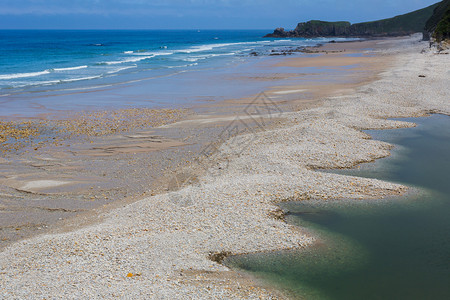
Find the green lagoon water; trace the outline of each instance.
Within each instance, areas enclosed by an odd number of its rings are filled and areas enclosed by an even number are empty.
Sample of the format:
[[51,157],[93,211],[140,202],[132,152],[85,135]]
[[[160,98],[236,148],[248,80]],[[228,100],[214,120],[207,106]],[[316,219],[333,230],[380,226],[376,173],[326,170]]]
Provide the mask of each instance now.
[[376,178],[398,182],[419,188],[421,192],[391,199],[364,201],[356,200],[291,202],[282,205],[284,209],[289,210],[288,222],[307,228],[322,238],[323,242],[312,248],[302,251],[290,251],[248,255],[228,258],[225,264],[248,272],[290,293],[294,298],[317,299],[450,299],[450,116],[434,115],[426,118],[406,119],[418,124],[417,128],[376,131],[368,131],[374,138],[392,143],[396,145],[391,157],[363,165],[356,169],[337,171],[337,173]]

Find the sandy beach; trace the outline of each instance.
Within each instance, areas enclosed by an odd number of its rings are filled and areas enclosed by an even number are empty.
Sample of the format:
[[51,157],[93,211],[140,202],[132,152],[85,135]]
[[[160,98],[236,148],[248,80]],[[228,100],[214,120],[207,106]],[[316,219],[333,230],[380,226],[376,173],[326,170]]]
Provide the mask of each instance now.
[[[76,215],[91,214],[92,209],[105,209],[142,199],[146,195],[153,195],[179,189],[191,176],[185,176],[182,168],[187,168],[197,177],[212,163],[208,158],[202,164],[203,151],[214,150],[227,139],[229,134],[233,135],[264,130],[272,123],[276,124],[279,113],[301,110],[319,106],[323,97],[349,93],[356,87],[371,81],[387,62],[365,54],[357,60],[365,67],[355,68],[355,60],[348,65],[347,55],[354,53],[344,49],[342,56],[334,56],[335,60],[342,60],[341,66],[326,66],[325,62],[329,62],[328,56],[315,58],[318,54],[304,54],[305,59],[296,59],[286,67],[280,66],[285,61],[284,57],[262,57],[259,63],[250,63],[251,69],[244,70],[248,63],[233,69],[233,79],[229,70],[221,80],[226,85],[237,80],[242,86],[266,85],[265,95],[258,94],[218,101],[221,95],[216,95],[208,102],[201,101],[195,105],[182,108],[154,109],[109,109],[77,112],[63,111],[56,113],[45,102],[38,106],[40,112],[32,120],[11,116],[0,123],[0,135],[9,140],[1,149],[4,161],[0,166],[0,204],[2,208],[2,217],[0,221],[0,248],[17,240],[50,231]],[[74,93],[70,97],[95,98],[102,97],[107,98],[116,93],[124,93],[119,86],[110,90]],[[93,218],[87,217],[70,223],[76,228]],[[317,67],[296,65],[293,63],[307,63],[311,58]],[[372,42],[357,43],[361,48],[374,46]],[[64,92],[60,103],[70,100]],[[144,84],[139,82],[134,88],[140,90]],[[264,119],[253,116],[267,114]]]
[[[224,256],[258,252],[309,247],[318,241],[308,231],[285,223],[277,203],[288,200],[317,199],[376,199],[404,194],[408,188],[398,184],[372,179],[319,172],[318,169],[347,168],[388,156],[393,145],[371,139],[362,129],[411,128],[414,124],[388,118],[423,116],[432,113],[450,114],[449,55],[438,54],[417,36],[359,42],[329,44],[314,50],[316,56],[305,58],[291,57],[277,61],[276,68],[323,67],[350,69],[345,77],[340,72],[314,76],[310,83],[298,83],[293,75],[290,85],[274,86],[258,97],[230,100],[201,106],[190,111],[173,111],[150,131],[144,130],[104,136],[71,146],[72,155],[52,149],[51,156],[43,155],[31,162],[21,162],[21,176],[11,177],[7,166],[17,161],[0,158],[1,183],[14,197],[19,190],[28,194],[14,199],[19,206],[28,196],[50,210],[55,199],[67,198],[63,205],[53,206],[60,214],[49,215],[51,228],[39,235],[41,228],[34,226],[20,241],[16,234],[17,226],[12,226],[7,234],[2,233],[8,241],[0,251],[0,295],[5,299],[71,298],[153,298],[158,299],[285,298],[282,292],[219,264]],[[69,200],[78,197],[94,201],[74,202]],[[85,163],[93,157],[98,157],[88,169]],[[36,216],[27,211],[21,218]],[[111,192],[120,183],[121,188]]]

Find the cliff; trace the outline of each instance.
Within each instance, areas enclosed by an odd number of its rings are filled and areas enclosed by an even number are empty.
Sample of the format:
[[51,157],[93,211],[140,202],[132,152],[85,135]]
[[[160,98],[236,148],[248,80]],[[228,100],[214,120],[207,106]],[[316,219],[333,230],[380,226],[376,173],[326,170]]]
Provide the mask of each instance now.
[[282,28],[278,28],[271,34],[266,35],[265,37],[337,37],[341,36],[346,37],[370,37],[397,36],[406,35],[418,32],[423,32],[427,20],[432,16],[435,9],[441,3],[437,3],[428,7],[402,15],[391,18],[376,21],[352,24],[349,22],[329,22],[314,20],[298,24],[294,30],[286,31]]
[[432,36],[435,40],[439,42],[443,40],[447,40],[450,39],[450,0],[444,0],[435,8],[433,13],[429,20],[426,22],[425,29],[427,35],[424,35],[424,38]]
[[314,20],[304,23],[299,23],[294,31],[294,35],[297,36],[311,37],[320,36],[335,36],[348,35],[349,29],[351,26],[350,22],[329,22]]

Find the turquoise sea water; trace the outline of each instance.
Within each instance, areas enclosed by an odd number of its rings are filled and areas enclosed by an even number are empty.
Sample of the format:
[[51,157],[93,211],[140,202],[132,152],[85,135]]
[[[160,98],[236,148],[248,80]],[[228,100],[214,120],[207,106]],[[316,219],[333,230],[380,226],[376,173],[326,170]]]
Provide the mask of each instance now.
[[[33,111],[32,107],[44,106],[48,109],[67,110],[75,109],[78,104],[84,107],[117,105],[123,103],[148,106],[187,102],[193,98],[199,99],[211,96],[233,97],[242,94],[251,94],[260,89],[260,84],[255,84],[252,90],[250,85],[227,85],[225,78],[233,77],[250,69],[253,63],[270,54],[271,50],[314,45],[328,41],[328,39],[263,39],[264,30],[200,31],[195,30],[121,31],[108,30],[103,31],[37,30],[33,31],[9,30],[1,30],[0,36],[0,115],[4,116],[9,114],[26,115]],[[76,93],[84,93],[82,97],[59,97]],[[245,63],[250,64],[244,69],[231,69]],[[216,74],[221,74],[222,83],[213,80]],[[249,54],[254,52],[258,53],[258,58]],[[116,91],[109,93],[104,93],[113,89]],[[94,90],[102,93],[93,94]],[[140,84],[144,79],[146,84]]]
[[338,171],[338,173],[395,181],[420,188],[421,192],[402,197],[367,201],[353,200],[296,202],[283,204],[283,208],[290,211],[288,218],[289,222],[309,229],[323,239],[323,242],[305,251],[296,251],[246,255],[228,259],[227,264],[251,273],[291,293],[294,298],[317,299],[450,299],[450,183],[449,179],[450,161],[450,116],[434,115],[427,118],[409,119],[419,125],[415,128],[378,131],[368,131],[376,139],[387,141],[396,145],[392,156],[363,166],[358,169]]

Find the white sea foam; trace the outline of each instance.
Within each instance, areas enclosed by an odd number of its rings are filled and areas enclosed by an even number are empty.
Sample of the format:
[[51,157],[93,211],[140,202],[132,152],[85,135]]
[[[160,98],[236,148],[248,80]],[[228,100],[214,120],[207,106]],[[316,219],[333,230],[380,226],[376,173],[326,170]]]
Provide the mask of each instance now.
[[132,58],[128,58],[123,61],[123,62],[127,63],[128,62],[136,62],[148,59],[154,57],[154,55],[150,55],[148,56],[138,57]]
[[261,43],[281,43],[290,42],[293,40],[289,39],[280,39],[282,40],[267,41],[261,41]]
[[231,52],[227,53],[215,54],[213,55],[214,57],[221,56],[231,56],[236,54],[236,52]]
[[77,78],[65,79],[58,81],[61,83],[73,82],[77,81],[88,80],[99,78],[103,77],[101,76],[103,75],[96,75],[98,76],[93,76],[83,77]]
[[138,67],[136,66],[138,65],[134,65],[130,66],[123,67],[110,71],[106,72],[109,74],[117,73],[124,70],[134,68]]
[[145,56],[137,57],[122,59],[124,60],[114,61],[110,61],[98,63],[101,65],[102,64],[109,65],[124,64],[122,63],[136,62],[148,59],[154,57],[154,55],[149,55]]
[[183,50],[178,51],[181,53],[192,53],[199,52],[210,51],[216,48],[220,48],[234,45],[238,45],[242,43],[224,43],[222,44],[205,44],[207,45],[194,46],[190,48]]
[[206,59],[207,57],[200,58],[198,57],[193,57],[191,58],[186,58],[182,60],[184,61],[191,62],[195,62],[199,60]]
[[21,86],[35,85],[39,85],[44,86],[56,84],[61,83],[61,80],[50,80],[52,81],[36,82],[31,82],[24,85]]
[[191,62],[195,62],[201,60],[203,60],[209,58],[223,56],[229,56],[234,55],[237,53],[235,52],[230,52],[228,53],[220,53],[201,55],[191,56],[187,58],[184,58],[183,61]]
[[73,78],[63,79],[57,80],[41,81],[29,82],[25,84],[21,85],[17,85],[16,87],[33,86],[45,86],[57,84],[74,82],[86,80],[90,80],[100,78],[103,76],[101,75],[95,75],[97,76],[92,76]]
[[191,56],[187,58],[184,58],[183,61],[191,62],[195,62],[201,60],[203,60],[211,57],[211,55],[209,54],[205,55],[201,55]]
[[198,63],[191,63],[193,64],[189,64],[177,66],[168,66],[167,68],[171,69],[174,68],[178,68],[189,67],[198,65]]
[[67,71],[76,70],[88,68],[87,64],[82,66],[73,67],[63,68],[54,68],[53,71],[58,71],[56,72],[63,71]]
[[0,75],[0,80],[6,80],[11,79],[24,78],[40,76],[42,75],[49,74],[50,72],[49,70],[45,70],[45,71],[36,72],[26,73],[22,73],[10,74]]
[[14,87],[17,88],[29,86],[46,86],[64,83],[77,82],[77,81],[90,80],[100,78],[102,77],[102,75],[98,75],[96,76],[92,76],[73,78],[56,80],[42,81],[36,81],[28,82],[24,84],[15,84]]
[[20,88],[30,86],[47,86],[49,85],[61,83],[61,81],[59,80],[52,80],[50,81],[37,81],[19,82],[13,82],[9,83],[15,88]]
[[[257,45],[263,43],[270,43],[270,41],[261,41],[259,42],[247,42],[229,43],[207,44],[195,46],[189,48],[170,51],[135,51],[130,53],[130,51],[126,51],[127,54],[130,54],[137,56],[166,56],[176,54],[188,54],[202,52],[210,51],[216,48],[222,48],[231,46],[244,45]],[[229,55],[236,55],[236,51],[224,54],[211,54],[205,57],[201,56],[194,56],[182,60],[195,62],[196,61],[214,56]]]
[[136,52],[132,53],[133,55],[140,56],[149,56],[147,55],[156,56],[162,56],[171,55],[175,53],[174,51],[163,51],[159,52]]
[[180,53],[188,53],[186,54],[192,53],[208,51],[210,51],[216,48],[220,48],[237,45],[255,45],[259,43],[266,43],[271,41],[263,41],[261,42],[249,42],[229,43],[207,44],[197,46],[189,47],[191,48],[182,49],[171,51],[149,52],[144,52],[140,51],[131,53],[134,55],[153,55],[157,56],[166,55],[170,55]]

